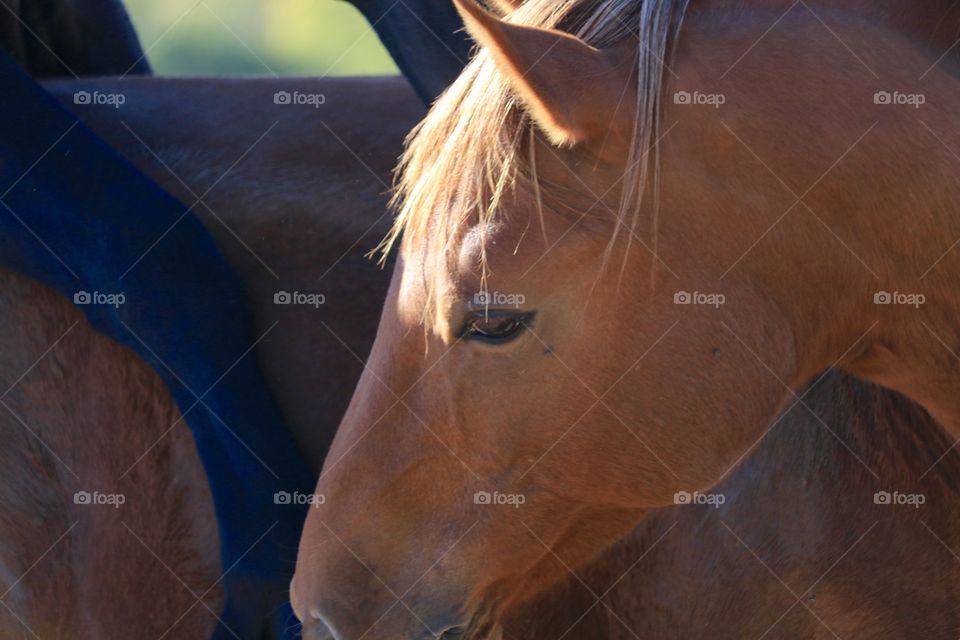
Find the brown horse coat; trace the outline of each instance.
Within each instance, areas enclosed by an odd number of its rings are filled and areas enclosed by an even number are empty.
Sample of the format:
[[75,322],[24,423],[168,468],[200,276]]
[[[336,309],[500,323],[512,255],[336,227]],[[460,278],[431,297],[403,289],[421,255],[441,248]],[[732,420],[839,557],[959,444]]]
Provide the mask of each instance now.
[[[958,627],[955,517],[957,464],[952,455],[918,485],[915,480],[947,445],[926,416],[894,395],[835,374],[824,379],[808,400],[840,440],[799,407],[790,413],[736,472],[715,490],[728,497],[723,507],[678,506],[653,513],[631,536],[588,566],[573,568],[578,575],[507,616],[505,638],[626,638],[759,637],[792,639],[832,637],[816,616],[843,638],[953,638]],[[43,638],[157,637],[185,611],[194,608],[166,637],[203,638],[213,618],[172,574],[200,596],[218,577],[212,509],[187,428],[178,424],[120,484],[115,480],[177,419],[177,411],[154,374],[127,351],[94,334],[69,302],[18,277],[5,273],[0,308],[7,331],[0,341],[3,401],[14,411],[0,411],[6,481],[0,484],[3,590],[3,637],[31,637],[13,613]],[[313,443],[317,462],[345,407],[345,397],[363,367],[349,351],[363,358],[370,347],[387,278],[361,256],[387,229],[382,192],[406,128],[420,116],[418,102],[399,81],[318,81],[316,88],[342,100],[320,119],[311,114],[268,135],[205,200],[227,226],[201,207],[197,210],[249,284],[260,328],[282,323],[256,350],[302,443]],[[143,81],[125,85],[133,98],[126,112],[84,111],[85,121],[182,200],[204,191],[282,114],[269,99],[280,85],[272,81]],[[270,303],[277,282],[256,256],[285,280],[327,291],[331,313],[278,308]],[[928,499],[919,509],[873,505],[873,479],[868,468],[901,491],[921,491]],[[83,508],[72,503],[72,493],[89,485],[127,494],[123,507]],[[357,104],[372,104],[374,117],[357,124]],[[320,281],[321,277],[368,227],[370,233]],[[77,85],[67,82],[51,88],[68,100]],[[163,161],[153,156],[121,122],[121,118]],[[112,86],[107,80],[84,82],[86,88]],[[205,601],[216,612],[216,589]],[[602,605],[594,603],[618,579]],[[314,134],[301,135],[306,122]]]

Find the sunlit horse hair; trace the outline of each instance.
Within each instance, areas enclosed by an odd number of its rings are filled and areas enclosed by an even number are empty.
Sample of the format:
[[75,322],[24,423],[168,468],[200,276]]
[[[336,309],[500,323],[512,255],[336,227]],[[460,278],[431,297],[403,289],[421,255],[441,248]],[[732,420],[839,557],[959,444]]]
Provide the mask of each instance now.
[[[524,181],[534,195],[542,222],[541,186],[537,175],[532,133],[534,124],[514,94],[505,75],[498,73],[487,51],[479,51],[456,82],[437,101],[426,118],[409,136],[407,148],[399,165],[394,203],[398,211],[394,226],[380,247],[385,255],[402,235],[411,247],[420,247],[435,260],[453,260],[448,248],[469,219],[478,222],[482,245],[487,224],[495,222],[502,198]],[[637,86],[634,123],[617,215],[623,223],[614,226],[611,248],[622,226],[636,229],[641,205],[647,192],[651,190],[653,210],[650,247],[656,253],[657,219],[657,139],[660,128],[660,99],[671,42],[680,26],[690,0],[651,0],[639,3],[634,0],[528,0],[507,19],[526,25],[562,29],[601,49],[632,38],[636,41]],[[430,326],[432,304],[426,304],[423,323]],[[486,252],[482,248],[482,262],[486,279]],[[429,288],[430,299],[435,300],[433,287]]]

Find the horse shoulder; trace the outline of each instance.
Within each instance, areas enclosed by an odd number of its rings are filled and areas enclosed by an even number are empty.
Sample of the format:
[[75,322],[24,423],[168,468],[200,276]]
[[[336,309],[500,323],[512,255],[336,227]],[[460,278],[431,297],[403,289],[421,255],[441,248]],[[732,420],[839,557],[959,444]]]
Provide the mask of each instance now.
[[215,612],[222,594],[215,585],[219,572],[217,535],[211,497],[189,432],[159,377],[130,351],[93,331],[81,313],[62,297],[38,284],[7,271],[0,271],[0,322],[6,329],[0,337],[0,385],[4,392],[0,409],[0,464],[5,471],[0,484],[0,580],[8,608],[0,611],[2,637],[158,637],[173,626],[173,637],[205,637],[212,629],[212,616],[190,592],[196,593]]

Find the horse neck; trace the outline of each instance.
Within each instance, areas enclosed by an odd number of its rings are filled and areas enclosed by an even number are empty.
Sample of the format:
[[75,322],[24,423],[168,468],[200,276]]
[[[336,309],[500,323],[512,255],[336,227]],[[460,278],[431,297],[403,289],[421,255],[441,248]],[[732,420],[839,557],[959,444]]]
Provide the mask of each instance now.
[[[954,241],[960,238],[960,179],[960,130],[954,114],[960,98],[956,61],[928,44],[956,31],[956,12],[939,5],[923,14],[903,9],[900,13],[912,19],[911,31],[893,30],[890,22],[897,14],[892,3],[880,3],[879,21],[847,19],[821,2],[811,2],[814,12],[823,7],[823,17],[801,13],[783,20],[781,33],[767,37],[777,44],[761,44],[737,66],[724,85],[729,103],[737,106],[723,114],[724,125],[739,135],[741,144],[718,125],[726,149],[743,159],[724,179],[738,192],[730,210],[743,209],[742,193],[751,192],[765,201],[763,218],[743,218],[765,234],[727,279],[759,291],[759,298],[772,301],[790,327],[797,350],[797,366],[790,383],[797,388],[827,368],[838,366],[869,381],[897,390],[923,405],[950,432],[960,437],[960,322],[960,297],[955,286],[960,260]],[[924,96],[923,109],[875,103],[875,92],[887,90]],[[704,48],[731,49],[723,34],[708,31]],[[767,22],[765,14],[741,33],[748,45]],[[787,211],[783,224],[770,225],[779,211]],[[876,295],[902,296],[891,305]],[[829,87],[844,88],[833,97]],[[716,126],[715,115],[703,118]],[[730,252],[741,256],[742,245]]]
[[854,16],[867,16],[872,23],[884,25],[904,34],[910,34],[915,41],[926,44],[942,53],[952,46],[960,36],[960,5],[954,0],[926,0],[922,2],[904,2],[900,0],[847,0],[840,4],[833,0],[806,0],[801,5],[792,0],[702,0],[692,4],[692,11],[717,9],[742,11],[747,10],[766,11],[776,15],[795,11],[802,12],[807,11],[820,15],[840,12]]
[[[855,0],[854,2],[844,3],[843,10],[863,16],[869,16],[871,20],[878,21],[902,33],[909,34],[919,43],[923,43],[938,51],[938,55],[952,46],[960,35],[960,5],[953,0],[927,0],[923,2],[905,3],[898,0]],[[836,10],[838,4],[829,0],[811,0],[806,3],[813,12]]]
[[[787,411],[759,446],[730,477],[711,490],[728,498],[722,509],[673,507],[650,512],[634,531],[587,566],[575,568],[578,578],[559,584],[507,618],[505,637],[588,639],[598,637],[633,637],[622,629],[645,630],[648,637],[693,637],[698,630],[714,624],[724,638],[754,637],[753,620],[743,617],[738,602],[747,594],[772,621],[782,609],[764,604],[752,573],[743,571],[745,551],[730,532],[745,536],[779,574],[805,586],[817,583],[819,595],[834,593],[830,568],[859,535],[875,526],[878,513],[874,494],[879,490],[924,495],[926,508],[922,515],[948,544],[955,545],[955,487],[960,479],[960,465],[955,455],[942,458],[934,473],[924,474],[951,444],[930,417],[903,396],[834,371],[807,389],[806,406]],[[900,568],[894,573],[884,563],[867,563],[860,578],[876,585],[904,580],[905,575],[923,574],[922,553],[910,546],[916,527],[914,508],[892,512],[884,524],[883,543],[899,549]],[[603,607],[589,607],[595,602],[584,582],[598,595],[613,587],[607,600],[616,617]],[[936,583],[942,594],[956,588],[949,579]],[[875,596],[863,603],[866,608],[878,605]],[[916,602],[921,605],[931,600],[921,595]]]

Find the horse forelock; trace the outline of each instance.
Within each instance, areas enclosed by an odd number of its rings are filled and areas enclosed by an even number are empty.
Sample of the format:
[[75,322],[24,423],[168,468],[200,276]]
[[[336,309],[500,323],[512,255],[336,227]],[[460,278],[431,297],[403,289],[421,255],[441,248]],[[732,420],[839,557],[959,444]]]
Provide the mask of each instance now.
[[[497,71],[490,57],[481,49],[457,80],[437,101],[427,116],[411,133],[397,170],[393,204],[398,212],[392,230],[378,248],[386,255],[402,235],[406,246],[423,257],[423,268],[447,268],[457,252],[451,250],[469,221],[483,230],[496,220],[504,198],[513,189],[526,188],[534,197],[539,215],[543,216],[540,185],[530,143],[535,126],[512,90],[506,77]],[[660,100],[668,51],[689,4],[687,0],[528,0],[508,18],[510,22],[568,32],[601,49],[632,39],[636,42],[637,91],[631,136],[618,217],[636,227],[650,173],[657,170],[655,143],[660,125]],[[428,298],[422,320],[428,327],[434,317],[435,279],[426,277]],[[485,243],[481,238],[481,257],[484,281],[487,273]],[[621,225],[614,225],[612,244]]]

